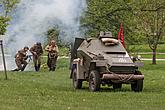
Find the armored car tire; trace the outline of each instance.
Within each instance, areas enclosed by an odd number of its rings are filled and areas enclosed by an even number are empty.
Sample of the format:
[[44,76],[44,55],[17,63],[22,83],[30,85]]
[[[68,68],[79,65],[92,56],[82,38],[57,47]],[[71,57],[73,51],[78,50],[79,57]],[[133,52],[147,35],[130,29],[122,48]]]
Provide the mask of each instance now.
[[77,78],[77,70],[76,67],[73,71],[72,75],[73,83],[73,87],[76,89],[81,89],[82,85],[82,80]]
[[93,92],[101,90],[100,89],[100,76],[99,72],[95,70],[91,70],[89,76],[89,90]]
[[136,80],[138,81],[134,81],[136,82],[131,84],[131,89],[136,92],[141,92],[143,88],[143,80]]
[[113,85],[113,89],[121,89],[122,87],[122,83],[114,83]]

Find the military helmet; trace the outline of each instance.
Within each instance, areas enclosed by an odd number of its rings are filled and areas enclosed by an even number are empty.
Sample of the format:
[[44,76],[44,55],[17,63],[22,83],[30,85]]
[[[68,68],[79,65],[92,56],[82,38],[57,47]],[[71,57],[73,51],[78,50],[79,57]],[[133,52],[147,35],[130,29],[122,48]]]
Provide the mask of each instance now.
[[39,42],[37,42],[36,45],[41,45],[41,43]]
[[23,48],[29,50],[29,48],[30,47],[26,46]]

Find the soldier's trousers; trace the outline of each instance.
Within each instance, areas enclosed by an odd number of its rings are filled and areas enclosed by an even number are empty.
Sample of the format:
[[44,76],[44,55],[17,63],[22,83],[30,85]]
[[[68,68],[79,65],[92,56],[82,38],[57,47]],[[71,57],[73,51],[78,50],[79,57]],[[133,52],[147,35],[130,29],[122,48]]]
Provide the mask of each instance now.
[[52,58],[49,57],[49,55],[48,55],[48,59],[47,64],[49,68],[49,71],[55,71],[56,67],[57,58],[59,57],[56,56]]
[[24,71],[24,70],[26,67],[28,63],[24,60],[18,59],[16,57],[15,61],[18,68],[17,67],[18,72],[19,70]]
[[33,60],[34,66],[36,71],[39,71],[41,63],[41,56],[34,56],[33,54]]

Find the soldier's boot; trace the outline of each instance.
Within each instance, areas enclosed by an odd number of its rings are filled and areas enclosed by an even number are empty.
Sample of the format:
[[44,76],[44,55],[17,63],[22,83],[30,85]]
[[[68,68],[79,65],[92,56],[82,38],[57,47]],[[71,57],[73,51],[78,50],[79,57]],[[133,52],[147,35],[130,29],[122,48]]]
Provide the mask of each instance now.
[[24,64],[21,70],[22,71],[24,71],[25,67],[26,69],[26,64],[25,66]]
[[38,72],[40,69],[40,64],[38,64]]
[[35,71],[38,71],[38,68],[35,64],[34,68],[35,66]]
[[53,66],[52,71],[55,71],[56,67],[54,67]]

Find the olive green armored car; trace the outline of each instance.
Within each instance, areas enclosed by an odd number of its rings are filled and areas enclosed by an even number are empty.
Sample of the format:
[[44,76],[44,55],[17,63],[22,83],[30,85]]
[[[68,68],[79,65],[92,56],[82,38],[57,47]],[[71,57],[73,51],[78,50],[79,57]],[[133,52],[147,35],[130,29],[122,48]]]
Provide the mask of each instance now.
[[81,89],[82,87],[83,81],[85,81],[89,82],[89,90],[94,92],[95,91],[99,91],[101,87],[106,85],[111,86],[115,89],[120,89],[122,88],[122,84],[130,84],[131,89],[136,92],[141,92],[143,88],[143,84],[144,76],[138,69],[138,65],[135,64],[131,59],[126,50],[121,43],[121,42],[116,39],[113,38],[111,32],[101,32],[98,38],[91,38],[87,39],[79,38],[75,38],[75,42],[73,47],[71,50],[71,72],[70,77],[73,81],[73,87],[76,89]]

